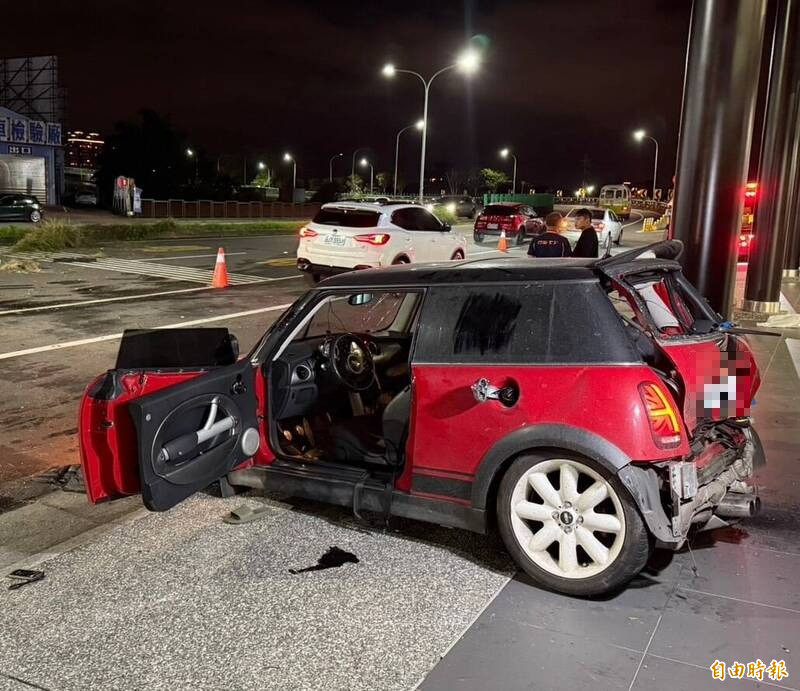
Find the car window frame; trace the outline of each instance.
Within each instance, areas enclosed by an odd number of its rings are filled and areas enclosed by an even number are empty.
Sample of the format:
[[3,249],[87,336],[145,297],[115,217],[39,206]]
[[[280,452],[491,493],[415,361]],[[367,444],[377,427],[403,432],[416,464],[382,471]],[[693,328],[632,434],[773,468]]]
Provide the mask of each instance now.
[[[445,230],[444,224],[430,211],[422,207],[416,206],[412,207],[405,207],[401,209],[395,210],[392,214],[390,219],[393,225],[395,225],[407,232],[444,232]],[[405,212],[414,214],[427,216],[429,218],[434,220],[438,227],[434,228],[422,228],[418,227],[410,228],[405,227],[399,224],[395,220],[395,215],[399,212]]]
[[403,287],[381,286],[350,286],[325,290],[312,290],[298,300],[268,329],[248,356],[254,366],[266,365],[277,360],[291,343],[295,341],[304,327],[322,307],[329,297],[337,295],[351,295],[357,292],[395,292],[416,293],[420,296],[408,322],[408,331],[411,335],[412,354],[419,325],[419,318],[425,299],[426,287],[420,286]]

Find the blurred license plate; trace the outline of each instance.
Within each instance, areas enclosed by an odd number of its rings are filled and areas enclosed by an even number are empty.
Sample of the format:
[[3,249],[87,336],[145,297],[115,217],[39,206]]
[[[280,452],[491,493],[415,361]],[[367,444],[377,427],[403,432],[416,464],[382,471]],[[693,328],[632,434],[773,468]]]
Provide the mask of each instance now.
[[488,229],[493,230],[498,228],[498,224],[496,223],[489,223],[487,226]]
[[344,246],[347,240],[345,236],[340,236],[333,234],[325,236],[325,244],[335,245],[340,246]]

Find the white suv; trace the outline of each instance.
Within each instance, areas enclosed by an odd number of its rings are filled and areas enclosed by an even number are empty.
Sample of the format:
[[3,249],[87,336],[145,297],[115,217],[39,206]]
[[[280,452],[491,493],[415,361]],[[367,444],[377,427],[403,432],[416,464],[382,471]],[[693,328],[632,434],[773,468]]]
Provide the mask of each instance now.
[[301,229],[297,255],[297,267],[315,282],[324,276],[355,269],[372,268],[405,263],[462,259],[466,258],[466,242],[463,235],[453,230],[422,206],[396,202],[376,203],[338,202],[323,205],[312,221]]

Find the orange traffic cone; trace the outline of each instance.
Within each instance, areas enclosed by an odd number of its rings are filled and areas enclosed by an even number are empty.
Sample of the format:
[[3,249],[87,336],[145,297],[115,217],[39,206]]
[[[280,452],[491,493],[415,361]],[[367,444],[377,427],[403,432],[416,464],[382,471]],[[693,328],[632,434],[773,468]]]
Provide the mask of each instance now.
[[502,229],[498,244],[497,250],[501,252],[508,252],[508,245],[505,230]]
[[220,247],[218,250],[215,267],[212,278],[211,287],[216,288],[223,288],[228,287],[229,281],[226,264],[224,248]]

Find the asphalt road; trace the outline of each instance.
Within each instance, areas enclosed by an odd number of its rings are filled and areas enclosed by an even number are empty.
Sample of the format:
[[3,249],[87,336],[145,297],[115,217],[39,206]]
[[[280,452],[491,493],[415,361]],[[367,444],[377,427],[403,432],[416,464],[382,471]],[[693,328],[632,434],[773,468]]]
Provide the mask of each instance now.
[[[94,261],[41,261],[42,272],[22,274],[0,272],[0,420],[4,421],[0,441],[0,484],[54,467],[78,463],[76,428],[78,404],[83,391],[92,379],[113,366],[120,336],[124,329],[207,324],[227,326],[239,339],[242,353],[251,348],[269,325],[307,288],[294,267],[295,236],[269,236],[261,237],[224,238],[228,268],[236,284],[222,291],[207,288],[220,240],[208,239],[131,243],[102,248],[102,256]],[[661,234],[641,234],[638,213],[626,227],[621,250],[658,239]],[[487,256],[497,253],[490,244],[473,245],[470,225],[457,228],[469,236],[468,257]],[[511,253],[525,253],[525,247],[513,248]]]

